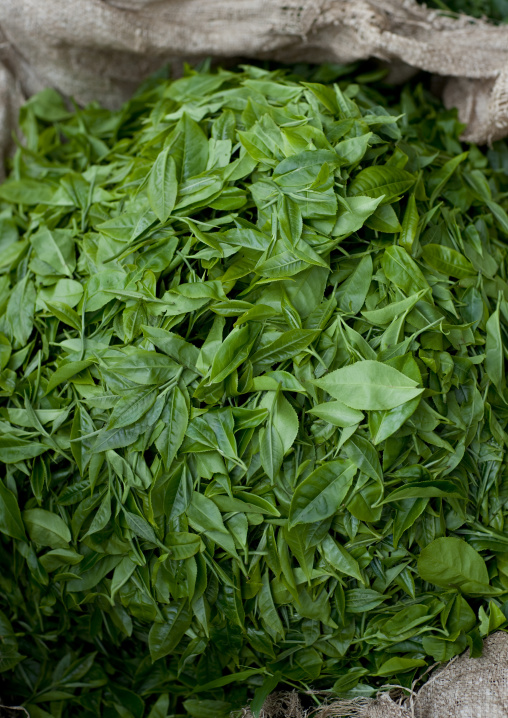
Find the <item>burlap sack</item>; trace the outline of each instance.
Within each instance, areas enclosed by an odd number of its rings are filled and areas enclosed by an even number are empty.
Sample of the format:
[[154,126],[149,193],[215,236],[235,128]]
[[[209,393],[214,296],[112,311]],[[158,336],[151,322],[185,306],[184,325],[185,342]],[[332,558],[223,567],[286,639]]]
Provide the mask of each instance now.
[[452,19],[409,0],[0,0],[0,153],[6,148],[21,99],[50,86],[83,104],[96,99],[108,107],[116,107],[126,100],[144,77],[167,61],[193,61],[209,56],[224,58],[270,58],[283,61],[345,62],[373,57],[445,76],[444,103],[458,107],[461,119],[468,125],[466,140],[484,143],[508,134],[508,27],[498,27],[464,16]]
[[[398,700],[391,698],[387,692],[379,694],[376,699],[363,699],[348,701],[334,701],[317,709],[305,711],[295,692],[271,695],[265,702],[259,718],[471,718],[508,718],[508,633],[498,632],[485,639],[482,657],[471,660],[468,651],[444,666],[436,669],[420,690]],[[253,718],[252,712],[247,707],[242,713],[241,718]]]

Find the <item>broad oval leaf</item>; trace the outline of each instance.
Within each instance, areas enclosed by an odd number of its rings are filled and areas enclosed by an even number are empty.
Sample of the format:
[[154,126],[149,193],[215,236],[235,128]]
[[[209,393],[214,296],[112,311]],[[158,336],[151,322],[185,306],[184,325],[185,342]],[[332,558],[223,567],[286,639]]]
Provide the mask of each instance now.
[[354,196],[361,195],[373,198],[377,198],[382,197],[382,203],[388,203],[398,196],[408,191],[415,182],[415,177],[410,173],[405,170],[389,165],[383,165],[381,166],[371,166],[364,169],[356,176],[350,185],[348,191],[349,195]]
[[292,499],[289,514],[289,527],[302,523],[311,523],[325,519],[335,514],[350,488],[357,469],[352,462],[344,460],[335,460],[322,465],[313,472],[297,486]]
[[28,509],[23,512],[23,520],[31,540],[42,546],[48,546],[54,549],[63,548],[68,548],[68,545],[71,540],[71,534],[67,525],[60,516],[49,511],[39,508]]
[[437,244],[427,244],[422,249],[422,254],[427,263],[440,272],[447,275],[460,279],[476,275],[474,267],[471,263],[464,255],[449,247]]
[[436,539],[429,544],[422,550],[418,559],[418,571],[421,577],[428,582],[444,588],[454,588],[467,594],[481,592],[489,585],[489,574],[484,560],[476,550],[464,540],[450,536]]
[[391,409],[413,399],[423,392],[423,388],[418,388],[417,383],[392,367],[375,360],[365,360],[334,371],[324,377],[312,382],[351,408],[358,410],[384,410]]
[[339,427],[345,427],[357,424],[362,421],[364,417],[363,413],[346,405],[340,401],[331,401],[316,405],[308,412],[329,423]]

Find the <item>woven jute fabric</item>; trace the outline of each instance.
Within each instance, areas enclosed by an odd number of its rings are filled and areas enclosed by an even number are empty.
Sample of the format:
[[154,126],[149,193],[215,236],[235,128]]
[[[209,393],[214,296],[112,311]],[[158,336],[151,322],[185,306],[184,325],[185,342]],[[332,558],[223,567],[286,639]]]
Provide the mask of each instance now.
[[[393,692],[383,692],[373,699],[336,700],[315,709],[304,709],[301,701],[295,692],[275,694],[269,697],[263,706],[260,718],[508,718],[508,633],[498,632],[485,639],[482,657],[470,659],[469,651],[434,670],[427,681],[418,691],[414,690],[399,697],[393,697]],[[241,718],[254,718],[248,707],[241,712]]]
[[145,77],[167,62],[195,61],[208,57],[320,62],[327,61],[346,63],[374,56],[397,66],[402,77],[415,67],[443,77],[445,104],[458,107],[461,119],[467,124],[466,140],[485,143],[508,134],[508,27],[497,27],[485,21],[450,17],[409,0],[0,0],[0,152],[6,148],[21,100],[46,87],[53,87],[82,104],[95,100],[110,108],[119,107]]

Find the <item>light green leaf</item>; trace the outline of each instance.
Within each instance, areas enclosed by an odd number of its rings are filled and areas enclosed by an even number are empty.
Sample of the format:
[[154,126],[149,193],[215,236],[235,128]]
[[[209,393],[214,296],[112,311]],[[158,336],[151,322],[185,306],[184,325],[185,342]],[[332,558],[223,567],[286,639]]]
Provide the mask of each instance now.
[[42,546],[48,546],[54,549],[63,548],[67,548],[71,540],[71,534],[67,525],[60,516],[49,511],[39,508],[28,509],[23,512],[23,520],[31,540]]
[[483,593],[486,587],[488,592],[489,576],[485,562],[478,552],[464,540],[450,536],[436,539],[429,544],[422,550],[418,560],[418,572],[424,580],[444,588],[454,588],[466,593]]
[[389,365],[373,360],[365,360],[337,370],[313,382],[332,396],[353,409],[361,410],[387,410],[411,400],[423,392],[423,388],[418,388],[417,383]]
[[158,156],[148,176],[148,187],[147,192],[150,205],[156,215],[161,222],[165,222],[170,215],[175,205],[178,191],[178,187],[175,162],[170,153],[171,148],[167,146]]
[[290,528],[302,523],[311,523],[324,520],[338,512],[340,505],[350,488],[357,469],[352,462],[341,460],[335,460],[322,465],[313,472],[297,486],[292,498],[289,515],[289,524]]

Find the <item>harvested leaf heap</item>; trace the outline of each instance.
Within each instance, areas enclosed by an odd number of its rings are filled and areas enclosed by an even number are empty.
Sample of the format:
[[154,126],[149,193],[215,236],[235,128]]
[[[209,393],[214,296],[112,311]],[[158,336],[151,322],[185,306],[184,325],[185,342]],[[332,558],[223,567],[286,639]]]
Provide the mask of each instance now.
[[[410,684],[417,673],[470,647],[478,656],[482,637],[506,623],[508,582],[506,450],[508,410],[504,364],[508,315],[507,251],[508,149],[504,143],[484,154],[473,146],[463,153],[458,122],[420,87],[400,92],[388,109],[367,74],[324,85],[276,71],[245,67],[238,71],[194,72],[177,81],[152,80],[118,113],[92,106],[71,113],[51,90],[30,99],[21,116],[27,145],[18,150],[9,179],[0,187],[0,531],[0,652],[3,702],[26,702],[32,718],[68,716],[222,718],[255,694],[254,714],[276,684],[366,696],[384,683]],[[334,68],[322,68],[313,79],[333,79]]]

